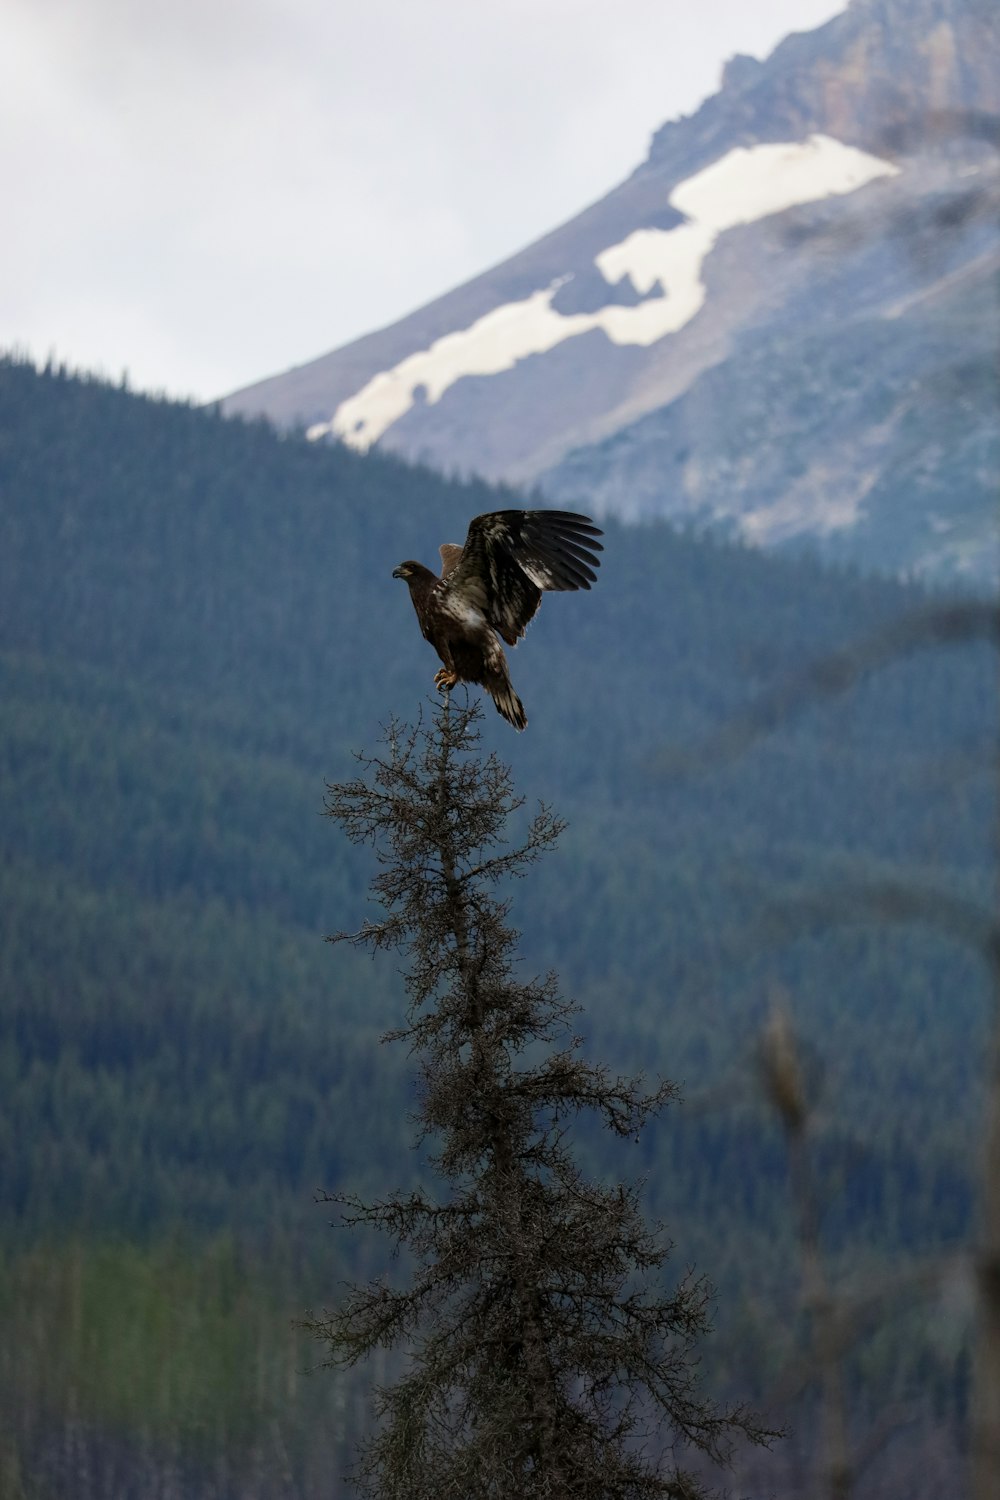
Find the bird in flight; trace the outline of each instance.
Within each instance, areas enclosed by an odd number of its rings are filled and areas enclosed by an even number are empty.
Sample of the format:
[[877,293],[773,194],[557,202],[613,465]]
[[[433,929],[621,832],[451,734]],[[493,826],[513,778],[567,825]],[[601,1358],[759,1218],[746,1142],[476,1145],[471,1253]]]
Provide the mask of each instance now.
[[464,545],[441,544],[442,571],[439,577],[418,561],[409,560],[397,566],[392,576],[406,581],[422,632],[444,664],[433,679],[438,690],[449,691],[458,681],[480,684],[490,693],[499,713],[520,731],[528,724],[524,708],[511,683],[506,656],[498,637],[514,648],[540,606],[542,592],[589,589],[600,563],[601,531],[586,515],[556,510],[505,510],[479,515],[471,521]]

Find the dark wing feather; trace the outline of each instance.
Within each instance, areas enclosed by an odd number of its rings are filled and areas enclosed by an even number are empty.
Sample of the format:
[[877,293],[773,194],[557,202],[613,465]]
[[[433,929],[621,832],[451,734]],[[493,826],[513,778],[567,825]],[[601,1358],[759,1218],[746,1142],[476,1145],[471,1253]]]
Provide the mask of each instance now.
[[603,549],[597,538],[603,534],[586,516],[567,511],[507,510],[478,515],[470,524],[460,562],[448,573],[446,586],[455,598],[476,607],[510,645],[517,640],[538,608],[543,590],[589,589],[601,560],[595,555]]

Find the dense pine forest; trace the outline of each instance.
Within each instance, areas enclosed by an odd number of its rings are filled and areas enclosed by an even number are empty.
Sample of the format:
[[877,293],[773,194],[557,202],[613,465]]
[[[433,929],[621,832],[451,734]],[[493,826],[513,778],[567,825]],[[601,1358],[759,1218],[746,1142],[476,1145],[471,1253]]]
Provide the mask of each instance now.
[[[393,715],[413,721],[425,710],[437,663],[391,570],[404,557],[435,561],[440,540],[462,540],[470,516],[525,497],[293,436],[11,358],[0,364],[0,976],[0,1496],[52,1500],[77,1493],[128,1495],[336,1496],[351,1440],[368,1418],[365,1382],[305,1372],[316,1357],[292,1321],[376,1264],[381,1248],[331,1230],[314,1191],[386,1192],[425,1172],[411,1141],[408,1059],[377,1039],[399,1020],[400,988],[394,968],[322,942],[364,920],[370,862],[322,818],[326,782],[343,778]],[[702,1353],[713,1383],[765,1401],[791,1340],[796,1271],[782,1138],[756,1086],[756,1041],[779,993],[822,1075],[823,1238],[836,1267],[895,1267],[962,1243],[972,1233],[990,995],[977,957],[926,928],[824,921],[822,893],[872,873],[989,900],[995,859],[996,667],[986,645],[934,650],[894,663],[835,700],[811,705],[725,766],[677,772],[674,759],[816,658],[935,601],[915,585],[776,559],[667,528],[606,526],[604,564],[592,593],[548,598],[510,667],[531,722],[521,737],[490,711],[484,740],[510,763],[528,814],[542,800],[569,822],[558,851],[510,893],[527,971],[553,970],[584,1008],[585,1048],[612,1066],[674,1078],[685,1096],[633,1150],[650,1211],[668,1222],[679,1269],[693,1263],[716,1284],[716,1332]],[[906,1396],[960,1448],[967,1365],[965,1313],[956,1305],[878,1328],[853,1357],[859,1419],[889,1397]],[[778,933],[767,914],[806,898],[810,919]],[[615,1171],[599,1139],[581,1141],[596,1170]]]

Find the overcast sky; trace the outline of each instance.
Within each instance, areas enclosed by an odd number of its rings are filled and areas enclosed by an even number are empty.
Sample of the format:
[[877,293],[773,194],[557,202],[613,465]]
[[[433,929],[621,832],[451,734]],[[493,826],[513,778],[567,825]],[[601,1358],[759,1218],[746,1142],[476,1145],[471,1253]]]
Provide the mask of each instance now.
[[0,0],[0,192],[6,226],[0,238],[0,344],[130,380],[134,386],[208,399],[323,353],[409,312],[517,250],[603,195],[642,161],[653,131],[715,90],[723,61],[737,51],[764,57],[788,31],[810,29],[845,7],[840,0],[438,0]]

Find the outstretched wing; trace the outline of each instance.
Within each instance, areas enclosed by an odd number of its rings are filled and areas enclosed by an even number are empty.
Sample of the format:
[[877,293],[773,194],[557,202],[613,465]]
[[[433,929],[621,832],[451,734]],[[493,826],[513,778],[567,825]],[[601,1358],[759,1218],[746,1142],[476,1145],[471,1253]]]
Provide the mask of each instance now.
[[603,534],[588,517],[573,512],[541,510],[506,510],[476,516],[470,524],[461,558],[445,575],[448,594],[455,603],[477,609],[508,644],[514,645],[539,607],[542,591],[589,589],[601,560],[595,555],[603,549],[597,538]]
[[441,578],[446,577],[455,567],[461,558],[464,549],[460,544],[450,543],[442,543],[439,548],[442,561]]

